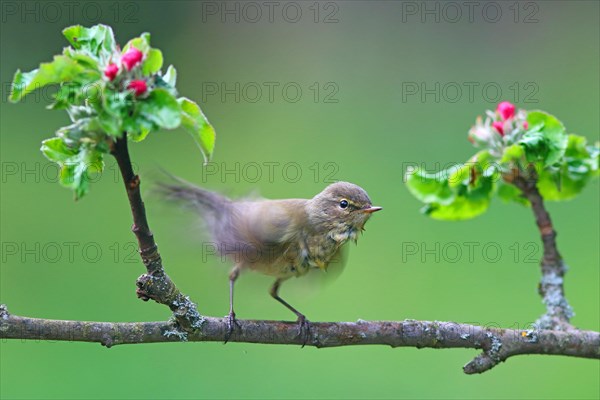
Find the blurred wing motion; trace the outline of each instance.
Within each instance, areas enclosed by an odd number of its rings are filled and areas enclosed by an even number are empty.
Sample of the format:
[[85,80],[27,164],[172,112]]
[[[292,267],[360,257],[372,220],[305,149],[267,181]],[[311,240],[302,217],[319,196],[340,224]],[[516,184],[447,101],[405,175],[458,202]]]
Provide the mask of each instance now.
[[342,246],[336,255],[329,264],[326,270],[322,270],[318,268],[311,268],[307,274],[299,279],[293,279],[286,282],[286,292],[298,293],[304,296],[311,296],[332,283],[339,278],[347,264],[347,262],[350,250],[350,243],[347,243]]
[[281,265],[290,264],[287,260],[298,256],[298,250],[289,244],[298,242],[297,233],[303,230],[301,225],[307,220],[304,209],[305,199],[285,200],[244,199],[234,201],[224,196],[201,188],[173,176],[174,183],[157,183],[156,190],[164,199],[179,203],[201,215],[220,254],[231,256],[234,263],[238,263],[270,275],[280,276]]

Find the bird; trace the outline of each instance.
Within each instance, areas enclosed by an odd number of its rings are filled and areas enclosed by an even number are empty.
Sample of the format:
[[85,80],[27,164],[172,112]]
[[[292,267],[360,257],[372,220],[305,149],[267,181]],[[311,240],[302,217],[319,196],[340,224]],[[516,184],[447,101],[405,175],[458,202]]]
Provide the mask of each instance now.
[[218,252],[230,260],[233,266],[229,274],[229,312],[226,316],[227,328],[225,344],[238,325],[234,308],[234,285],[243,270],[252,270],[276,278],[269,291],[272,297],[296,315],[299,335],[304,336],[303,346],[310,335],[310,324],[306,316],[278,295],[283,282],[293,277],[302,277],[312,269],[327,270],[328,265],[339,257],[345,244],[350,241],[356,242],[366,223],[374,212],[380,211],[382,207],[373,205],[366,191],[359,186],[352,183],[340,181],[331,184],[311,199],[275,199],[249,198],[233,199],[218,193],[197,186],[173,176],[175,182],[158,183],[157,189],[165,199],[175,201],[201,214]]

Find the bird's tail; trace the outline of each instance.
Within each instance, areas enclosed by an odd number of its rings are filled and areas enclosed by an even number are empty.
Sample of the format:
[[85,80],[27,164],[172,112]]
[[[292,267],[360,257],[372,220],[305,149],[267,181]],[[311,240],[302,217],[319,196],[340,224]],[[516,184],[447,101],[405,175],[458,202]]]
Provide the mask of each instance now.
[[172,175],[168,174],[171,182],[156,182],[152,190],[165,200],[179,203],[184,206],[202,212],[207,211],[214,214],[220,214],[230,205],[230,200],[226,197],[221,195],[199,187]]

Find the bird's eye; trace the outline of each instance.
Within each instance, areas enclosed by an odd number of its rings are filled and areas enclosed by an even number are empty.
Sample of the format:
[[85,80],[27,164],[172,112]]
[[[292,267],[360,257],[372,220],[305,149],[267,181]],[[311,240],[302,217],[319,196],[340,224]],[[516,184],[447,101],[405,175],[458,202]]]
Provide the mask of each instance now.
[[339,204],[342,209],[343,209],[347,208],[349,204],[347,200],[343,199],[342,199]]

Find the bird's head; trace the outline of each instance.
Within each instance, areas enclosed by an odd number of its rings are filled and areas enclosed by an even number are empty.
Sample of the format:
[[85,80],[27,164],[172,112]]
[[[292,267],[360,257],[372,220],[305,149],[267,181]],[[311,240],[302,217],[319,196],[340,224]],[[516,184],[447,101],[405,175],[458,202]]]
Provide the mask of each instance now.
[[357,233],[362,230],[366,222],[374,212],[381,210],[383,208],[374,206],[371,201],[365,190],[354,184],[346,182],[337,182],[327,186],[324,190],[309,201],[308,208],[309,219],[312,226],[319,227],[316,229],[322,229],[330,231],[332,236],[342,237],[347,234],[349,239],[355,239]]

